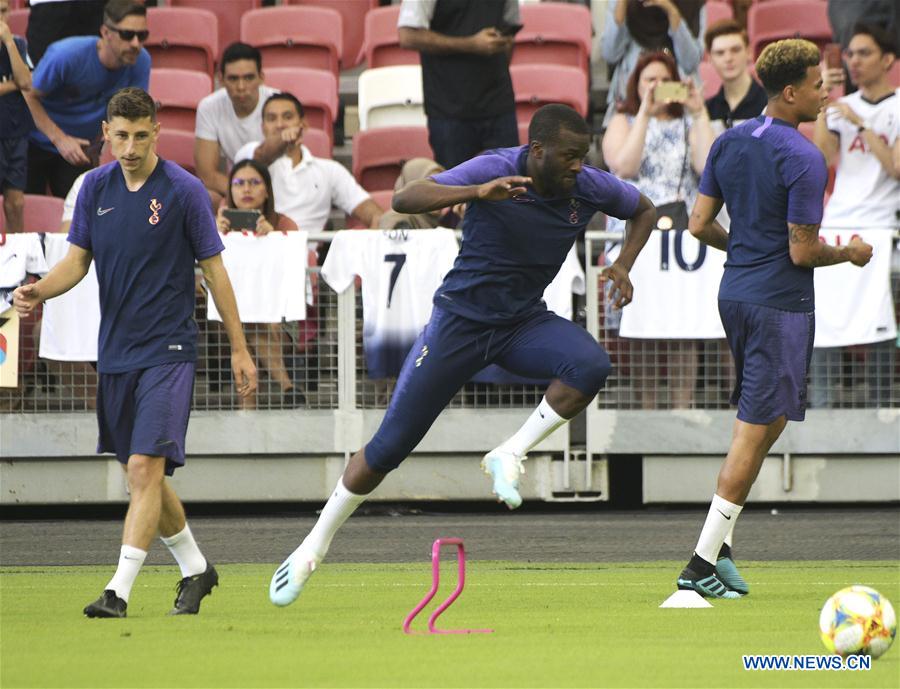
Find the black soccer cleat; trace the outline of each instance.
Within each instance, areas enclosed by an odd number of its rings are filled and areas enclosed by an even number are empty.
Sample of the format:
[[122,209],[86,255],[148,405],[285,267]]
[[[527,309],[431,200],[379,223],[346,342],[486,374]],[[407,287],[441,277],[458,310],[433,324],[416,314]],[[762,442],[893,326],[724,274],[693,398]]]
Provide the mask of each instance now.
[[200,574],[182,578],[176,586],[177,594],[173,608],[168,615],[198,614],[200,607],[200,603],[204,597],[211,594],[213,587],[218,586],[218,575],[212,564],[208,563],[206,570]]
[[90,618],[126,618],[127,603],[116,595],[115,591],[107,589],[103,593],[98,599],[85,607],[83,611],[84,615]]

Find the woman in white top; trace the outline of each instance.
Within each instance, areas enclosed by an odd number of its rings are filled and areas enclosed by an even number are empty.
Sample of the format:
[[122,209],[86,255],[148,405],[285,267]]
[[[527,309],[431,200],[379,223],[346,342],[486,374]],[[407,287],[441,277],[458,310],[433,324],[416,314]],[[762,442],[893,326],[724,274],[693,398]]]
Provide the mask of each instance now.
[[[693,206],[701,173],[715,137],[701,93],[690,80],[684,82],[687,96],[683,101],[657,100],[654,89],[665,82],[677,82],[679,77],[673,57],[668,52],[660,51],[641,55],[626,85],[626,96],[611,119],[602,143],[605,162],[615,175],[631,182],[658,207],[665,204],[682,203],[684,225],[664,228],[686,230],[687,214]],[[668,360],[668,383],[671,405],[678,409],[692,406],[697,370],[698,340],[660,341],[635,339],[632,344],[632,375],[636,380],[635,390],[642,408],[657,408],[657,387],[664,365]],[[610,231],[624,230],[624,223],[611,217],[607,226]],[[614,256],[619,246],[611,246],[608,252]],[[617,323],[608,321],[609,326],[617,327]]]

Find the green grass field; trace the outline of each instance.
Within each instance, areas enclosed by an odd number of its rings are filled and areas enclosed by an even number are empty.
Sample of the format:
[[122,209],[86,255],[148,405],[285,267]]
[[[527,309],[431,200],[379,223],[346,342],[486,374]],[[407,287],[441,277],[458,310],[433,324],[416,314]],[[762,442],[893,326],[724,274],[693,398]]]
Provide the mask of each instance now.
[[[822,654],[817,628],[819,608],[830,594],[848,584],[866,583],[900,604],[900,573],[897,562],[767,562],[743,563],[753,593],[742,601],[716,601],[712,610],[664,610],[657,607],[671,593],[680,562],[584,565],[494,562],[469,562],[466,591],[440,620],[444,627],[494,627],[494,634],[404,636],[400,622],[430,586],[430,563],[400,565],[323,565],[296,604],[281,610],[268,603],[267,587],[274,565],[221,565],[221,583],[196,617],[167,617],[178,576],[176,567],[148,567],[139,575],[126,620],[87,620],[80,609],[97,595],[112,573],[112,567],[0,568],[0,685],[4,687],[729,687],[900,687],[900,642],[867,671],[744,671],[742,654]],[[455,582],[455,568],[449,563],[438,596],[451,590]]]

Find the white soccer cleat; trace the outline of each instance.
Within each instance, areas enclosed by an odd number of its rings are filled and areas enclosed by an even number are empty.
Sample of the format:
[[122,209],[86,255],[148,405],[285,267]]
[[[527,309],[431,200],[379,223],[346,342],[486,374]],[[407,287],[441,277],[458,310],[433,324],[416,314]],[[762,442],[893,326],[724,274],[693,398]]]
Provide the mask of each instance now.
[[518,455],[504,450],[494,449],[485,455],[481,464],[482,468],[493,480],[492,493],[497,496],[499,502],[505,503],[509,509],[517,509],[522,503],[522,499],[518,491],[519,477],[525,471],[522,462],[527,458],[523,455]]
[[308,579],[321,561],[302,549],[301,545],[276,570],[270,583],[269,596],[272,603],[278,606],[286,606],[296,600]]

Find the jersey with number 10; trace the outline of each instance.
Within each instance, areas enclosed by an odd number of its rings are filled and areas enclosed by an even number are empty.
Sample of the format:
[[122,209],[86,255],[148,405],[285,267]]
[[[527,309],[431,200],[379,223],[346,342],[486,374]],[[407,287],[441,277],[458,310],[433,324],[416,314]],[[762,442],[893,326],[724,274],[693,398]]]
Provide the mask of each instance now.
[[433,293],[453,264],[459,250],[454,231],[447,229],[426,230],[354,230],[337,232],[322,268],[322,276],[336,293],[344,291],[358,275],[362,281],[363,321],[363,341],[368,373],[371,378],[396,377],[410,348],[431,315]]

